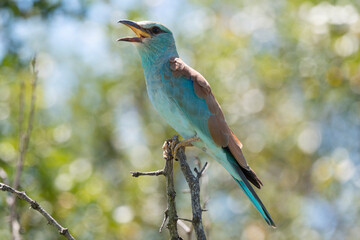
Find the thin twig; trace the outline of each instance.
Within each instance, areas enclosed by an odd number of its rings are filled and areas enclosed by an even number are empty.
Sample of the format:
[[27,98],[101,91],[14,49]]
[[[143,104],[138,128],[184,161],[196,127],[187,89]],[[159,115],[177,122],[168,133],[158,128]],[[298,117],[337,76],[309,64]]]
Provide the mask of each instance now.
[[131,173],[133,177],[146,176],[154,176],[165,175],[164,169],[161,169],[163,170],[159,170],[150,172],[141,172],[137,171],[133,172],[129,172]]
[[62,235],[69,240],[75,240],[75,238],[69,233],[68,229],[63,227],[48,213],[35,201],[26,195],[26,193],[24,192],[19,191],[3,183],[0,183],[0,190],[8,192],[14,194],[14,196],[29,203],[31,208],[37,211],[45,217],[50,225],[55,226],[61,235]]
[[[30,110],[29,115],[27,121],[27,128],[25,133],[23,132],[24,118],[24,111],[25,105],[24,101],[25,89],[25,84],[22,80],[20,84],[19,107],[19,118],[18,122],[19,126],[19,154],[17,166],[14,180],[13,185],[15,189],[19,188],[21,175],[23,168],[25,157],[28,147],[30,141],[31,133],[33,126],[33,122],[35,110],[36,96],[36,89],[38,77],[38,73],[36,69],[36,57],[34,57],[31,64],[32,68],[33,76],[31,84],[31,95]],[[10,212],[10,227],[11,235],[13,240],[21,240],[20,229],[20,224],[18,218],[18,214],[16,210],[16,196],[11,196],[7,201],[9,206]]]
[[19,137],[19,144],[22,140],[23,132],[24,112],[24,107],[25,103],[24,102],[25,84],[23,79],[21,79],[20,85],[19,102],[19,110],[18,125],[19,131],[18,129]]
[[[207,209],[208,201],[209,203],[209,198],[207,190],[208,182],[208,176],[204,174],[209,167],[209,164],[206,162],[204,166],[202,168],[200,159],[197,156],[197,160],[196,163],[198,167],[198,169],[202,169],[200,171],[200,175],[201,179],[199,180],[202,188],[201,190],[202,198],[205,199],[202,208],[202,212],[204,212],[208,211]],[[208,220],[204,222],[204,227],[206,235],[209,239],[209,222],[208,224],[209,219],[206,219]]]
[[168,209],[164,211],[164,217],[161,225],[159,229],[160,234],[161,233],[163,228],[164,227],[166,222],[168,219]]
[[[16,203],[16,197],[12,195],[8,195],[6,203],[7,202],[9,209],[9,215],[10,221],[9,221],[12,240],[21,240],[19,219],[16,210],[15,201]],[[19,104],[19,110],[18,125],[19,131],[18,129],[19,140],[18,138],[19,146],[19,159],[17,167],[17,169],[20,167],[21,152],[24,134],[23,133],[24,111],[24,105],[25,83],[23,79],[22,79],[20,83]],[[16,177],[13,183],[18,184],[17,178]],[[9,184],[9,181],[4,179],[4,183]]]
[[[27,128],[25,134],[22,132],[22,128],[24,115],[24,106],[20,106],[19,125],[20,129],[19,138],[20,143],[19,144],[19,157],[14,183],[14,188],[18,188],[20,183],[20,179],[22,171],[26,153],[29,145],[33,124],[35,110],[36,98],[36,91],[38,76],[38,72],[36,69],[36,58],[34,58],[32,62],[33,79],[31,85],[32,86],[31,91],[30,114],[29,112]],[[23,98],[23,92],[20,95],[20,105],[24,105]],[[20,91],[24,91],[23,86]]]

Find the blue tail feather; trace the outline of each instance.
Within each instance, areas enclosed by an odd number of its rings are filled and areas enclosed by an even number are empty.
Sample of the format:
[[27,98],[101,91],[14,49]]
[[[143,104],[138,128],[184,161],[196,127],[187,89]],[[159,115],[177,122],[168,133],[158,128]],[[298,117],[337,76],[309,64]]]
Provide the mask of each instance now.
[[[234,158],[230,152],[225,149],[227,155],[227,159],[231,164],[231,165],[235,171],[238,175],[237,177],[233,176],[234,179],[244,192],[265,220],[269,225],[275,228],[276,226],[270,215],[265,207],[248,181],[245,176],[240,167],[238,163]],[[238,179],[239,176],[241,180]]]
[[240,181],[234,178],[234,179],[238,184],[250,200],[262,216],[269,225],[275,228],[276,226],[270,215],[267,210],[264,206],[261,201],[258,197],[256,193],[255,193],[250,185],[249,184],[250,188],[242,181]]

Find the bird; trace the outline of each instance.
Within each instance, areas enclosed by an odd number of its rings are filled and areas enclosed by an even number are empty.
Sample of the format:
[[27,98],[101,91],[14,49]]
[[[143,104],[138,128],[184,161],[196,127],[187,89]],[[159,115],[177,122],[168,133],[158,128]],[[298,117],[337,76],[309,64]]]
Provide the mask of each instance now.
[[145,78],[147,91],[150,100],[155,109],[161,117],[185,139],[196,137],[201,140],[191,143],[208,154],[218,162],[227,170],[271,228],[276,226],[269,213],[249,182],[260,189],[263,184],[248,164],[242,152],[242,144],[235,135],[226,122],[224,114],[210,87],[208,81],[198,72],[186,64],[178,55],[173,34],[166,26],[160,23],[151,21],[141,21],[121,20],[117,22],[127,26],[137,35],[133,37],[123,37],[116,40],[134,43],[140,56]]

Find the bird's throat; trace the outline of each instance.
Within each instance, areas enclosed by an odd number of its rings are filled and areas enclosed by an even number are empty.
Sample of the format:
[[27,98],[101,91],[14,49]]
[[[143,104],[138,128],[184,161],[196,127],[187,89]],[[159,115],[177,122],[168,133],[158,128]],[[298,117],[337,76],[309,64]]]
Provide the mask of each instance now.
[[148,74],[158,71],[164,64],[168,63],[169,59],[172,57],[177,57],[179,56],[177,52],[175,47],[173,48],[169,48],[165,49],[162,51],[158,49],[154,50],[156,49],[142,48],[141,45],[138,49],[140,55],[143,68],[145,76]]

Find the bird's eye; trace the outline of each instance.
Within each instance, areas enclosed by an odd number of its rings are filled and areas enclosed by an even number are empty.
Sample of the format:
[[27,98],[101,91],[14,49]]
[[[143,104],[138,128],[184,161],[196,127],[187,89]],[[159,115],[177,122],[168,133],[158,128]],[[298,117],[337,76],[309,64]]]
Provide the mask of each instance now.
[[162,32],[160,28],[155,26],[156,27],[152,27],[151,30],[151,32],[154,34],[158,34]]

